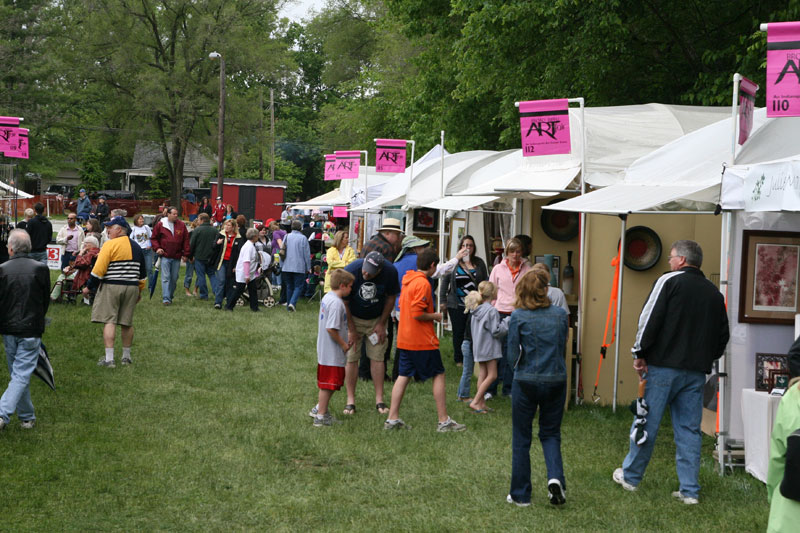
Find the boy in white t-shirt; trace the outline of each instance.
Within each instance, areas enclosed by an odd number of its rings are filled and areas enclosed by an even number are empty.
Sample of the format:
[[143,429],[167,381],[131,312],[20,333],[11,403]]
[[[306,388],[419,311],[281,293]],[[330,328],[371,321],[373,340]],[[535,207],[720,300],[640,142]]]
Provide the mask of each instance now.
[[342,299],[350,295],[355,276],[343,269],[337,269],[331,273],[330,280],[331,291],[324,296],[320,304],[317,345],[318,365],[317,369],[318,403],[308,414],[314,418],[313,427],[331,426],[337,420],[329,413],[328,405],[334,391],[339,390],[344,383],[346,359],[346,353],[353,344],[354,339],[348,339],[348,324],[346,307]]

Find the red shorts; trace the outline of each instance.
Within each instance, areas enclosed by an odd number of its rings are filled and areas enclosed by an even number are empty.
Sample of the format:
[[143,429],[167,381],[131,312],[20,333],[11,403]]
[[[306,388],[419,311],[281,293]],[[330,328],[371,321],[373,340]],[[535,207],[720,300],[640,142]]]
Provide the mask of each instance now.
[[318,365],[317,373],[318,387],[320,389],[339,391],[344,383],[345,373],[345,367]]

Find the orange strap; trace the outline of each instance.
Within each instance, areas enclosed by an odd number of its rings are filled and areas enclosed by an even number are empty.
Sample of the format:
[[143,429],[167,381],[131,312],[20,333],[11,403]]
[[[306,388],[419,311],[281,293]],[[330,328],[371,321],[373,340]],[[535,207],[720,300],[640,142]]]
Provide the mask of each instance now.
[[[617,316],[615,311],[618,298],[619,279],[620,269],[620,252],[618,248],[618,253],[610,265],[615,267],[611,293],[608,306],[603,341],[600,351],[601,355],[601,359],[599,360],[594,389],[593,397],[598,401],[597,392],[602,364],[606,356],[607,348],[614,342]],[[611,336],[609,340],[609,325],[611,325]]]

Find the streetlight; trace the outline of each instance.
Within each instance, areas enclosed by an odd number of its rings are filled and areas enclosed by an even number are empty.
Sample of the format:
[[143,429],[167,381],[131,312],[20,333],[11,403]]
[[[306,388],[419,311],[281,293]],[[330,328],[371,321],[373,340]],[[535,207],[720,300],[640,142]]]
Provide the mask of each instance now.
[[219,116],[218,139],[218,159],[217,196],[222,197],[224,202],[223,187],[224,159],[224,123],[225,101],[225,63],[224,59],[220,53],[214,51],[209,54],[209,59],[214,60],[218,58],[220,62],[219,101]]

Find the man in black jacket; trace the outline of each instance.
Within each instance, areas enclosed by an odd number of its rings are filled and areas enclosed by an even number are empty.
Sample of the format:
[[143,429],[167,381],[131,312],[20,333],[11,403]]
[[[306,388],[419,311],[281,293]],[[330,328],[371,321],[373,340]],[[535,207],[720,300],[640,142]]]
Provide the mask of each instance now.
[[211,287],[215,294],[218,289],[215,282],[216,278],[213,266],[209,267],[214,248],[214,244],[219,232],[210,223],[210,216],[203,212],[198,215],[198,219],[200,223],[190,235],[190,260],[194,261],[194,266],[197,277],[196,285],[199,291],[199,300],[208,300],[208,289],[206,285],[206,277],[208,277],[211,283]]
[[[667,407],[670,408],[676,446],[676,468],[680,484],[679,490],[672,493],[672,497],[685,504],[697,504],[700,488],[698,479],[700,466],[702,403],[705,375],[711,372],[713,362],[721,356],[729,339],[729,328],[724,299],[719,291],[700,271],[703,255],[700,247],[695,241],[679,240],[672,245],[669,258],[671,272],[663,275],[657,280],[642,310],[632,351],[634,355],[633,367],[642,379],[647,379],[645,395],[648,410],[644,427],[647,435],[645,442],[640,445],[631,438],[629,450],[621,468],[614,470],[613,479],[627,490],[634,491],[641,481],[651,456],[661,419]],[[630,435],[637,434],[635,424]]]
[[10,369],[10,383],[0,399],[0,430],[9,424],[10,416],[16,411],[24,429],[34,428],[35,416],[29,388],[30,378],[37,364],[42,335],[44,331],[45,317],[49,303],[49,271],[47,267],[30,258],[31,240],[25,230],[12,230],[8,242],[9,261],[0,266],[0,299],[4,303],[0,308],[0,332],[3,336],[4,346]]
[[29,257],[42,263],[47,266],[47,244],[51,241],[53,232],[51,222],[43,215],[44,207],[42,203],[36,203],[34,207],[35,215],[28,223],[25,229],[30,236],[31,246]]

